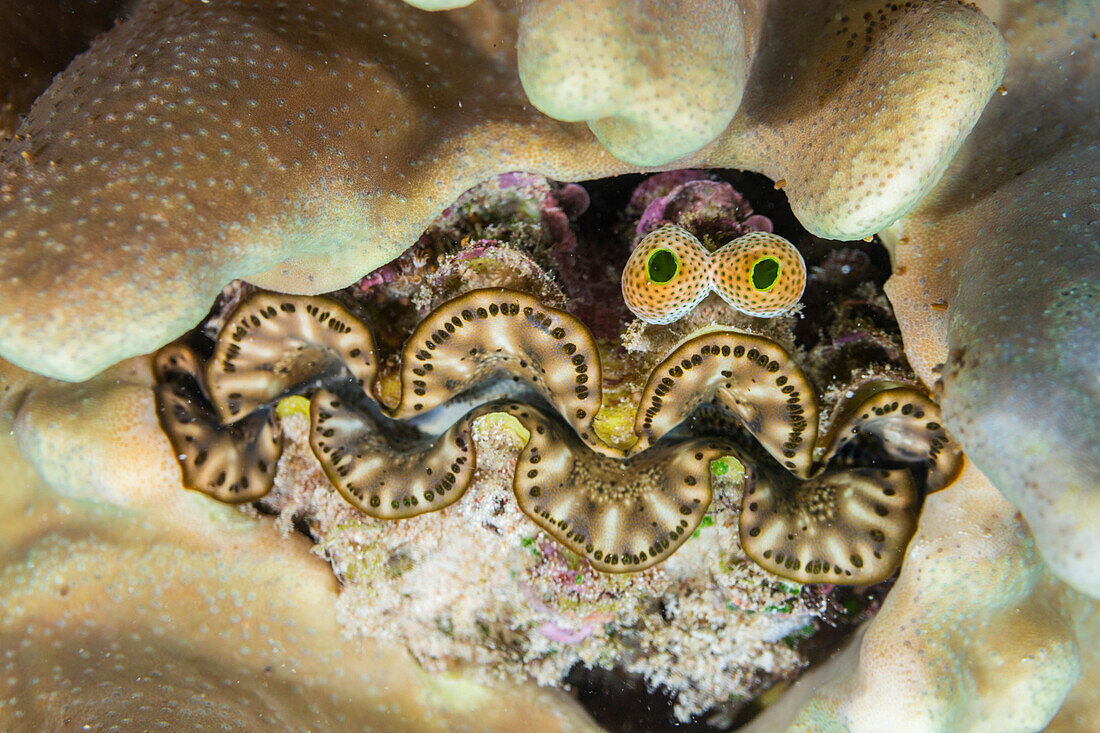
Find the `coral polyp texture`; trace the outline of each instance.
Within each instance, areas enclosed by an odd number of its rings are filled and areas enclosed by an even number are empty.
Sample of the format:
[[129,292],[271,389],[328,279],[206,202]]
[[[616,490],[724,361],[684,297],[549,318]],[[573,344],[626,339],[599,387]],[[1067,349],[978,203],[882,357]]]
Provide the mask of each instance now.
[[1100,101],[1096,15],[1087,3],[980,2],[1006,35],[1010,51],[1003,96],[995,98],[933,196],[889,233],[896,268],[886,288],[899,318],[911,364],[929,385],[943,376],[944,419],[968,452],[969,460],[954,486],[927,499],[898,584],[862,640],[802,687],[797,698],[753,730],[873,730],[887,720],[908,719],[914,729],[1083,731],[1097,729],[1095,599],[1100,593],[1095,554],[1100,463],[1097,459],[1095,297],[1083,282],[1100,280],[1092,207],[1098,158],[1094,120]]
[[14,2],[4,2],[2,7],[6,21],[0,36],[0,45],[7,57],[0,72],[0,143],[13,135],[27,109],[48,86],[54,75],[64,70],[75,55],[84,51],[97,35],[109,29],[124,11],[125,0],[90,0],[79,3],[52,3],[29,8]]
[[778,235],[764,232],[751,232],[729,242],[711,254],[691,232],[675,224],[665,224],[642,238],[634,249],[623,270],[621,281],[624,301],[633,313],[648,323],[664,324],[679,320],[689,313],[712,291],[738,311],[756,317],[773,317],[791,310],[801,298],[806,282],[806,270],[804,258],[791,243]]
[[[926,381],[942,378],[945,422],[960,434],[971,460],[1024,515],[1044,558],[1057,575],[1092,597],[1100,597],[1100,567],[1092,560],[1100,550],[1096,525],[1100,518],[1100,474],[1097,372],[1100,361],[1096,333],[1100,257],[1095,230],[1097,148],[1094,126],[1086,121],[1100,106],[1100,86],[1094,50],[1099,29],[1093,11],[1083,4],[1060,8],[1042,2],[1032,10],[1024,3],[990,3],[990,12],[1014,43],[1003,97],[995,99],[952,170],[950,181],[896,227],[892,239],[898,267],[886,290],[897,307],[912,364]],[[1037,117],[1048,121],[1036,135],[1023,132]]]
[[[850,350],[877,329],[841,307],[818,308],[799,319],[771,319],[765,335],[747,330],[759,323],[714,298],[673,328],[650,327],[597,336],[581,317],[607,312],[607,304],[569,296],[551,279],[596,245],[625,259],[641,214],[630,206],[613,241],[567,216],[575,244],[566,250],[559,217],[540,213],[572,189],[530,176],[508,175],[474,187],[434,222],[405,261],[369,274],[351,287],[322,296],[282,295],[237,282],[225,287],[205,321],[153,359],[157,412],[185,486],[231,502],[249,501],[312,534],[346,586],[348,624],[360,633],[397,637],[431,670],[471,663],[475,675],[533,675],[544,684],[560,683],[576,660],[610,668],[623,663],[650,686],[668,685],[680,720],[710,707],[737,710],[739,700],[802,665],[802,655],[772,648],[792,634],[802,639],[829,613],[832,590],[802,592],[791,581],[805,571],[828,586],[875,583],[894,573],[911,529],[892,515],[873,527],[861,522],[862,503],[828,491],[863,470],[865,491],[889,491],[902,484],[886,475],[912,474],[909,485],[935,491],[925,465],[934,455],[915,439],[925,424],[902,419],[887,432],[868,421],[831,430],[819,426],[822,407],[835,403],[835,390],[878,396],[868,379],[904,379],[904,366],[888,347],[871,356]],[[30,456],[48,453],[66,431],[32,392],[20,409],[18,433]],[[874,300],[885,273],[872,266],[851,277],[818,250],[816,283]],[[707,172],[719,194],[687,222],[701,231],[723,227],[745,208],[718,173]],[[750,488],[777,501],[741,532],[738,509]],[[670,678],[664,650],[689,638],[697,663]],[[473,630],[487,627],[519,641],[521,665]],[[818,511],[844,519],[831,533],[801,531],[804,518]],[[719,630],[742,626],[750,609],[766,616],[736,644],[720,641]],[[600,291],[618,284],[618,266],[586,271],[583,281]],[[427,547],[463,558],[467,579],[428,560]],[[616,640],[640,622],[654,634],[638,653]],[[477,562],[454,550],[469,545],[474,527],[490,527]],[[409,604],[429,578],[448,604]],[[690,609],[670,619],[654,620],[651,592],[661,593],[663,607]],[[735,173],[760,205],[774,188]],[[595,196],[630,189],[614,182],[591,182]],[[764,643],[770,655],[762,665],[742,655]],[[524,573],[501,580],[490,567],[501,562]],[[704,683],[714,669],[738,669],[720,684]],[[13,395],[26,394],[26,379],[12,369]],[[846,262],[875,246],[849,243]],[[531,600],[531,590],[562,574],[562,580]],[[663,184],[642,180],[630,199]],[[616,579],[624,572],[637,579],[634,592]],[[898,500],[915,506],[919,492],[909,489]],[[879,460],[889,463],[886,473],[866,469]],[[778,563],[776,531],[787,537]],[[469,587],[464,599],[442,586]],[[82,411],[96,410],[96,400],[81,399]],[[845,438],[821,445],[818,434]],[[808,569],[790,559],[811,557]]]
[[735,2],[670,4],[655,0],[643,0],[627,9],[614,2],[593,2],[580,5],[564,0],[528,4],[520,18],[518,45],[519,73],[526,93],[535,106],[554,119],[587,122],[593,133],[614,156],[639,167],[661,165],[693,153],[719,136],[732,120],[744,92],[752,56],[754,10],[742,13]]
[[[596,731],[600,730],[578,706],[557,692],[521,682],[472,682],[455,677],[428,676],[397,643],[345,636],[331,569],[310,556],[305,541],[284,537],[229,507],[192,501],[189,492],[163,491],[176,481],[157,472],[161,459],[171,460],[172,448],[134,441],[131,451],[103,473],[89,461],[83,470],[115,478],[102,486],[129,492],[128,510],[119,512],[103,505],[101,490],[96,502],[65,497],[45,487],[44,478],[24,459],[5,429],[0,436],[5,485],[0,493],[0,591],[6,611],[0,619],[0,646],[3,650],[0,715],[5,730],[49,730],[65,718],[91,728],[105,722],[139,730],[179,727],[289,730],[313,727],[440,731]],[[110,403],[95,439],[120,447],[154,417],[150,391],[113,382],[88,391],[84,405]],[[82,422],[54,425],[72,438]],[[86,486],[87,473],[68,484],[74,491]],[[68,442],[70,449],[94,453],[78,440]],[[50,564],[44,578],[40,563]]]
[[[518,14],[510,3],[477,2],[448,14],[426,13],[400,3],[317,0],[290,7],[239,2],[200,3],[158,0],[142,4],[61,74],[30,110],[0,156],[0,278],[6,294],[0,305],[0,357],[66,380],[83,380],[124,357],[154,350],[192,326],[224,284],[237,276],[278,291],[317,294],[345,286],[403,252],[442,208],[479,180],[511,170],[534,170],[567,181],[619,174],[636,168],[608,153],[583,123],[561,122],[539,113],[526,96],[580,68],[617,106],[604,111],[575,108],[586,98],[564,89],[564,105],[550,111],[563,119],[588,119],[629,148],[643,149],[671,127],[690,133],[664,149],[662,163],[752,169],[784,181],[795,212],[811,232],[843,239],[869,235],[906,213],[930,190],[1001,80],[1004,42],[981,12],[955,0],[926,0],[901,7],[859,2],[839,7],[828,1],[801,8],[794,23],[779,5],[699,4],[700,19],[646,2],[663,24],[615,4],[524,3]],[[612,26],[606,36],[585,19],[590,12]],[[680,41],[660,42],[664,27],[685,35]],[[535,60],[539,78],[518,72]],[[606,55],[583,50],[606,41]],[[553,37],[570,40],[552,54]],[[653,125],[631,125],[641,114]]]

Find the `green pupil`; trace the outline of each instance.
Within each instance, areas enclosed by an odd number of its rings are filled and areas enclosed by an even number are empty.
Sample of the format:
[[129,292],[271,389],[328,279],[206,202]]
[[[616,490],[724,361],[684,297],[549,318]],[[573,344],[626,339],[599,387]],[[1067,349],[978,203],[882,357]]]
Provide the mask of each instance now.
[[779,277],[780,265],[778,261],[771,257],[766,257],[756,262],[752,268],[751,278],[753,286],[756,290],[763,291],[767,290],[774,286]]
[[675,277],[679,268],[679,263],[675,254],[667,249],[657,249],[649,255],[647,262],[647,274],[650,281],[659,284],[667,283]]

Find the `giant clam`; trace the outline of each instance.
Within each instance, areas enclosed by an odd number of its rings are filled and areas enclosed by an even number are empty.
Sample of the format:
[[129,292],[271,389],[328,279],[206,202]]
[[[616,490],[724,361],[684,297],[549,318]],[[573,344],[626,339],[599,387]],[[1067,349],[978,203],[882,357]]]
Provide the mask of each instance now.
[[[959,471],[960,453],[938,423],[938,408],[905,372],[880,297],[871,292],[873,244],[826,253],[774,208],[767,209],[808,253],[806,305],[770,320],[742,312],[712,293],[670,325],[634,322],[609,299],[590,296],[621,279],[609,270],[586,269],[587,247],[607,247],[607,237],[572,216],[569,248],[561,246],[562,224],[521,205],[529,191],[565,190],[538,177],[513,175],[476,186],[440,218],[405,257],[349,288],[322,296],[283,295],[239,284],[228,289],[204,324],[160,353],[158,410],[190,487],[227,501],[252,502],[311,535],[344,581],[347,608],[365,634],[395,635],[431,670],[462,664],[556,683],[576,660],[595,654],[609,667],[634,655],[614,641],[654,596],[679,605],[683,593],[702,593],[692,613],[652,627],[652,647],[632,667],[652,687],[663,683],[660,644],[681,644],[681,632],[704,641],[753,607],[805,621],[838,606],[831,587],[852,585],[858,595],[893,576],[915,527],[923,496],[949,483]],[[684,172],[642,180],[615,238],[620,243],[664,232],[709,245],[731,228],[733,190],[721,174]],[[674,689],[676,718],[682,719],[756,689],[761,675],[786,675],[798,656],[709,690],[701,681],[723,660],[720,643]],[[671,195],[705,183],[720,193],[700,205],[647,205],[647,190]],[[411,600],[428,579],[446,607]],[[476,536],[478,558],[453,569],[443,558],[464,558]],[[644,234],[634,224],[643,208],[657,225]],[[601,199],[624,184],[586,184]],[[452,582],[472,577],[480,584],[456,595]],[[513,641],[484,640],[485,629],[502,629]],[[523,611],[496,599],[525,598]],[[760,185],[740,177],[759,197]],[[756,213],[754,226],[773,226]]]
[[[741,521],[741,543],[751,558],[772,572],[797,581],[866,584],[881,581],[895,570],[914,527],[921,490],[936,491],[952,480],[960,468],[959,452],[939,424],[938,409],[917,387],[863,374],[820,431],[821,399],[791,349],[749,327],[713,326],[687,334],[654,365],[636,402],[632,447],[606,441],[593,427],[604,404],[603,366],[598,340],[577,316],[512,287],[494,287],[464,291],[436,304],[388,361],[376,349],[370,326],[335,299],[256,291],[224,315],[205,367],[185,345],[168,346],[158,359],[158,407],[162,424],[178,451],[186,485],[225,501],[256,500],[270,489],[282,439],[273,410],[277,400],[292,394],[312,394],[310,445],[335,489],[365,514],[382,519],[408,518],[458,502],[472,483],[478,460],[470,434],[474,419],[503,409],[523,424],[528,436],[513,477],[513,492],[521,510],[554,538],[604,572],[642,571],[668,557],[695,530],[711,503],[711,462],[728,455],[748,467]],[[550,417],[534,406],[477,406],[437,437],[398,438],[394,421],[427,414],[461,394],[503,377],[525,386],[558,414]],[[704,404],[721,407],[782,470],[727,441],[675,442],[665,438]],[[646,235],[628,262],[649,261],[671,244],[681,249],[694,241],[692,233],[671,222]],[[805,269],[796,248],[773,234],[753,233],[733,242],[767,250],[749,259],[781,258]],[[860,460],[848,446],[856,441],[877,443],[877,452]],[[681,317],[707,295],[676,297]],[[396,398],[382,399],[386,379],[397,381]],[[775,239],[794,254],[774,255]],[[503,268],[494,277],[505,285],[511,278]],[[695,239],[703,264],[711,258]]]

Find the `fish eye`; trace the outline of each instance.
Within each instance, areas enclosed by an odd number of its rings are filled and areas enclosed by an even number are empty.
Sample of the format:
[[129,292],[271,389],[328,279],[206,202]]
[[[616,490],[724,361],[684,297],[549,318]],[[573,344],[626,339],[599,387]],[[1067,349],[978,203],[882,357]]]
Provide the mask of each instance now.
[[751,232],[728,243],[714,253],[712,278],[714,291],[736,310],[756,317],[771,317],[783,314],[795,306],[802,297],[806,281],[806,268],[804,260],[795,246],[781,236],[765,232]]
[[684,228],[671,224],[666,224],[643,237],[634,248],[623,270],[621,282],[624,301],[630,310],[643,321],[655,324],[670,323],[686,316],[711,290],[711,264],[710,255],[697,238]]
[[648,255],[646,263],[646,274],[649,281],[655,284],[665,284],[674,279],[680,270],[680,260],[673,251],[664,247],[655,249]]

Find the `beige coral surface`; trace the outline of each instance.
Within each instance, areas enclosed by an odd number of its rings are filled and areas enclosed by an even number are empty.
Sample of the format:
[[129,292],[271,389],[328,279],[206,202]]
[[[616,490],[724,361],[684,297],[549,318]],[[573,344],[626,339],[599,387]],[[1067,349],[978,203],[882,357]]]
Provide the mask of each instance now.
[[[583,124],[560,122],[538,112],[524,95],[514,48],[538,53],[547,28],[532,29],[522,19],[551,7],[526,2],[518,18],[510,3],[482,1],[446,14],[428,14],[395,1],[315,0],[290,8],[241,2],[200,3],[150,0],[75,60],[31,109],[14,139],[0,151],[0,357],[68,381],[84,379],[122,358],[154,350],[197,322],[226,281],[242,276],[270,289],[317,294],[344,286],[406,250],[441,208],[481,179],[510,170],[535,171],[560,180],[595,178],[638,169],[611,156]],[[735,69],[746,66],[745,43],[758,47],[737,116],[716,141],[664,167],[699,165],[753,169],[785,182],[793,208],[806,228],[824,236],[851,239],[871,234],[907,212],[930,190],[1001,79],[1004,43],[986,17],[955,0],[924,0],[907,7],[819,1],[811,4],[776,1],[744,15],[737,2],[706,3],[708,26],[746,23],[746,42],[712,43]],[[649,105],[648,119],[667,118],[669,123],[613,133],[632,148],[686,116],[701,123],[694,145],[721,129],[682,109],[732,93],[726,73],[696,75],[688,97],[682,75],[663,73],[646,99],[634,99],[635,76],[617,76],[604,86],[636,118]],[[676,24],[682,43],[633,44],[632,24],[646,24],[632,6],[606,0],[600,18],[626,18],[626,26],[594,39],[578,28],[565,52],[544,59],[547,73],[564,73],[593,42],[607,42],[610,61],[650,70],[700,66],[691,46],[700,30]],[[559,8],[571,22],[584,23],[588,16]],[[589,111],[555,108],[574,120]],[[608,124],[602,116],[588,122],[599,132]],[[720,120],[733,112],[719,103]]]
[[26,408],[19,436],[40,448],[72,451],[74,473],[49,472],[66,461],[30,454],[42,474],[67,495],[54,493],[19,454],[7,422],[0,424],[0,661],[0,727],[9,730],[94,729],[115,725],[129,731],[168,727],[255,729],[536,731],[597,730],[584,713],[561,693],[526,685],[488,686],[460,678],[426,675],[401,647],[346,637],[338,621],[336,581],[327,565],[311,555],[306,540],[281,537],[268,520],[258,521],[200,495],[179,490],[178,470],[166,440],[159,435],[149,389],[108,379],[85,387],[81,395]]
[[666,3],[661,0],[645,0],[629,5],[606,1],[579,3],[563,0],[546,0],[526,4],[520,17],[517,52],[520,78],[527,96],[538,109],[556,120],[587,121],[592,132],[613,156],[634,165],[661,165],[693,153],[715,139],[726,129],[740,105],[755,49],[755,36],[760,23],[759,2]]
[[1100,25],[1094,4],[990,3],[988,9],[1012,43],[1004,95],[993,100],[939,187],[896,226],[895,273],[885,288],[896,309],[910,360],[927,384],[943,378],[943,417],[973,461],[1025,516],[1044,558],[1058,576],[1094,597],[1100,597],[1100,531],[1100,419],[1100,339],[1096,338],[1100,315],[1100,148],[1097,143],[1100,114]]
[[[1079,633],[1075,616],[1092,605],[1046,571],[1022,521],[1009,503],[969,464],[954,486],[927,498],[917,533],[909,547],[900,578],[877,615],[850,649],[798,684],[791,697],[750,726],[751,731],[788,729],[800,731],[840,730],[879,731],[888,720],[892,731],[1042,731],[1058,710],[1081,673],[1078,640],[1094,655],[1095,640]],[[1083,692],[1092,684],[1087,679],[1080,682]]]
[[[994,101],[938,189],[888,236],[894,247],[895,273],[887,285],[913,365],[928,384],[938,381],[942,364],[957,361],[944,386],[944,412],[965,447],[987,462],[1003,495],[971,464],[954,486],[928,499],[896,587],[862,638],[756,725],[767,731],[788,723],[798,730],[878,731],[887,719],[896,730],[1013,731],[1096,729],[1097,603],[1054,578],[1052,570],[1095,597],[1098,593],[1094,556],[1097,540],[1097,465],[1095,436],[1096,322],[1087,291],[1097,286],[1096,241],[1086,222],[1097,179],[1077,175],[1097,166],[1094,122],[1100,83],[1087,49],[1096,42],[1096,19],[1086,4],[989,3],[987,10],[1004,24],[1011,51],[1005,99]],[[1060,278],[1084,278],[1073,305],[1058,307]],[[966,377],[971,391],[993,391],[994,405],[955,392]],[[1048,340],[1046,349],[1028,348],[1038,331]],[[949,356],[949,348],[971,350],[968,358]]]

